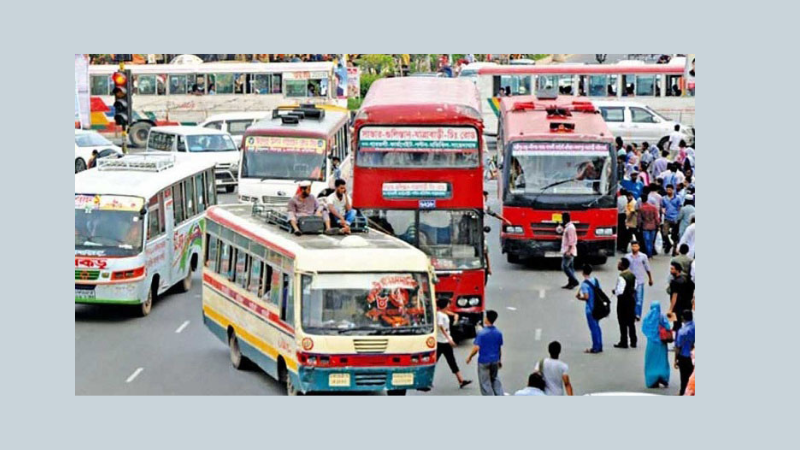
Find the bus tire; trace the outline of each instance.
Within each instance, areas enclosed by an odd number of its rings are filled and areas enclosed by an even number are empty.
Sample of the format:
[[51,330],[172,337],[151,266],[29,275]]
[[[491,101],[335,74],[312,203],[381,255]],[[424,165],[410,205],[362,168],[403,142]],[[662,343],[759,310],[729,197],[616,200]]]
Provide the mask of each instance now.
[[297,396],[301,395],[298,389],[294,385],[286,367],[285,361],[280,357],[278,363],[278,380],[285,385],[287,394],[287,396]]
[[132,146],[142,148],[146,147],[149,131],[153,125],[148,122],[140,121],[133,124],[129,129],[129,140]]
[[180,285],[180,292],[190,292],[192,285],[192,280],[193,274],[197,266],[197,256],[195,253],[191,258],[188,272],[186,276],[182,281]]
[[395,390],[388,390],[387,393],[388,396],[405,396],[407,392],[405,389],[397,389]]
[[517,255],[513,253],[509,252],[506,254],[507,258],[507,262],[511,264],[520,264],[521,260],[518,255]]
[[83,171],[87,169],[87,167],[86,162],[81,157],[75,159],[75,172],[76,174]]
[[148,291],[147,296],[144,302],[140,304],[138,313],[142,317],[148,316],[151,311],[153,302],[156,296],[157,282],[158,281],[154,280],[153,284]]
[[241,352],[237,336],[236,335],[234,330],[230,330],[228,334],[228,339],[230,359],[233,367],[237,370],[246,370],[249,366],[249,361]]
[[590,261],[592,265],[602,265],[606,264],[608,258],[604,256],[600,256],[596,257],[593,257]]
[[669,140],[669,136],[664,136],[658,141],[658,145],[661,149],[668,150],[667,145],[667,144]]

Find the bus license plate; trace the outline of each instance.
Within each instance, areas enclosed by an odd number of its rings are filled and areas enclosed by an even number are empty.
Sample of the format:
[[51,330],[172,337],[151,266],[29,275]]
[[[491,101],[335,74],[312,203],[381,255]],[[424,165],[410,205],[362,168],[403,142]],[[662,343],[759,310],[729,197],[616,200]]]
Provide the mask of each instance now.
[[333,373],[329,375],[329,386],[334,387],[350,387],[350,374],[346,373]]
[[95,290],[84,289],[80,289],[76,288],[75,291],[75,298],[78,299],[94,299],[96,298],[95,294]]
[[414,373],[394,373],[392,376],[392,385],[397,386],[406,386],[413,385],[414,381]]
[[545,253],[545,258],[561,258],[562,256],[562,254],[560,252],[548,251],[546,252]]

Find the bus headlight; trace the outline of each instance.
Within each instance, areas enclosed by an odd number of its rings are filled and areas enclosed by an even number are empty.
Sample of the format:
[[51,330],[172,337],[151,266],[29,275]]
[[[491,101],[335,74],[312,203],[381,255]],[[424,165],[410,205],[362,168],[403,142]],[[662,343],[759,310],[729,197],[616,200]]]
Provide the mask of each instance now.
[[613,233],[613,229],[611,228],[597,228],[595,232],[596,236],[611,236]]
[[509,234],[524,234],[524,229],[520,226],[505,226],[505,232]]
[[470,306],[478,306],[481,302],[481,301],[480,297],[471,297],[468,302]]
[[457,305],[460,307],[466,307],[468,303],[468,299],[464,297],[462,297],[457,300]]

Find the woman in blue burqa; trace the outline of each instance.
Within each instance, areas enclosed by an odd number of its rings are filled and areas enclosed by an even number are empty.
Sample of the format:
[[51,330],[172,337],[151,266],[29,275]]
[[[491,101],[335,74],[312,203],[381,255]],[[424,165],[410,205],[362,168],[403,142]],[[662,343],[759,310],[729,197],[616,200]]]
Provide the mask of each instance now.
[[659,326],[663,326],[670,331],[670,324],[666,316],[662,314],[660,305],[658,301],[652,301],[649,312],[642,322],[642,332],[647,337],[647,342],[644,365],[645,371],[645,383],[648,388],[655,388],[660,386],[658,385],[668,386],[670,375],[667,344],[662,341],[659,332]]

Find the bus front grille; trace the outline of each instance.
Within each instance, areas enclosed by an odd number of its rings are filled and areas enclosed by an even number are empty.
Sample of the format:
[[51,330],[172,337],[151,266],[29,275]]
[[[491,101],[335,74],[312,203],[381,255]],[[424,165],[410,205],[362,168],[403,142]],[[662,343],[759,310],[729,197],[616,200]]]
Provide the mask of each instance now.
[[382,386],[386,384],[387,376],[386,372],[371,372],[367,373],[355,373],[355,382],[357,386]]
[[93,281],[98,279],[100,272],[97,270],[93,270],[75,269],[75,280],[80,281]]
[[384,353],[388,346],[388,339],[354,339],[354,345],[356,353]]

